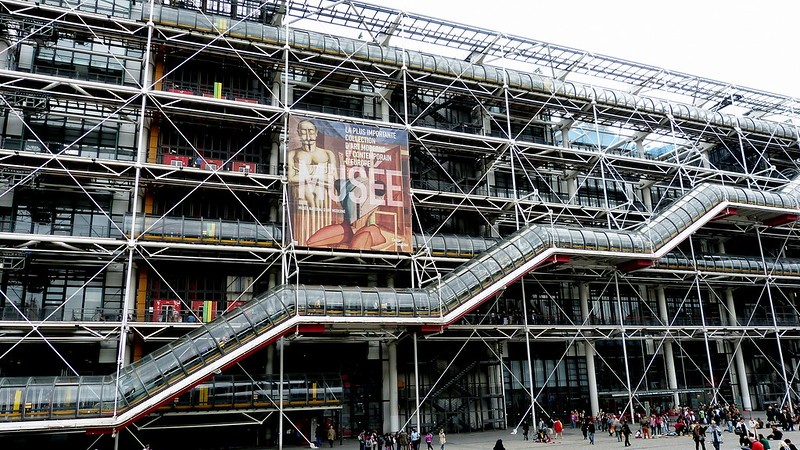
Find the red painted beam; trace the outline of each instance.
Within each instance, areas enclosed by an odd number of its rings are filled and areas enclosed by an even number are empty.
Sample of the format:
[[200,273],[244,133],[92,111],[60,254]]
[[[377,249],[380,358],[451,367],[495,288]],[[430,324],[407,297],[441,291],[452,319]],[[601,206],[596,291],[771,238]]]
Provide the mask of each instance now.
[[571,259],[570,256],[561,254],[555,254],[542,262],[541,264],[534,268],[534,270],[539,269],[545,268],[551,266],[558,265],[570,262]]
[[735,208],[731,207],[727,207],[722,211],[715,217],[711,220],[720,220],[729,217],[733,216],[738,215],[738,210]]
[[764,226],[773,227],[796,221],[800,219],[800,215],[792,214],[785,214],[763,221]]
[[418,330],[419,332],[424,333],[437,333],[442,332],[447,328],[446,326],[438,325],[421,325]]
[[319,334],[324,333],[326,329],[324,324],[301,324],[297,326],[297,332],[300,333],[315,334]]
[[650,267],[654,264],[654,260],[642,259],[634,259],[617,265],[617,269],[622,272],[630,272],[641,269],[645,268]]

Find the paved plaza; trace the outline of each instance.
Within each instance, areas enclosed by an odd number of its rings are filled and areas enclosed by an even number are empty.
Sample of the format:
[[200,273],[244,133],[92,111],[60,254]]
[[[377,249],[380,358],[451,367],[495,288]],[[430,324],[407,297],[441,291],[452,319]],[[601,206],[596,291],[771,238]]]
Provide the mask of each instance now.
[[[590,445],[588,440],[584,440],[579,428],[571,429],[568,424],[564,431],[564,439],[548,443],[540,443],[533,441],[523,441],[521,428],[516,435],[511,435],[512,429],[504,430],[448,435],[446,450],[492,450],[497,439],[502,439],[506,450],[539,450],[565,448],[573,449],[578,448],[589,450],[621,450],[625,449],[623,442],[618,442],[616,437],[609,436],[607,432],[597,432],[595,438],[595,445]],[[632,434],[631,439],[631,449],[657,449],[694,450],[695,443],[690,436],[667,436],[650,439],[634,439]],[[739,437],[732,433],[724,432],[721,450],[740,450]],[[784,438],[791,439],[793,443],[800,441],[800,431],[790,431],[784,433]],[[777,441],[770,441],[772,445],[771,450],[780,450]],[[708,437],[706,441],[706,450],[714,450]],[[770,429],[763,429],[759,431],[765,435],[769,434]],[[753,417],[765,418],[764,414],[759,415],[753,412]],[[438,450],[438,446],[434,437],[434,450]],[[353,441],[353,448],[357,448],[357,442]],[[421,450],[425,450],[424,443]]]

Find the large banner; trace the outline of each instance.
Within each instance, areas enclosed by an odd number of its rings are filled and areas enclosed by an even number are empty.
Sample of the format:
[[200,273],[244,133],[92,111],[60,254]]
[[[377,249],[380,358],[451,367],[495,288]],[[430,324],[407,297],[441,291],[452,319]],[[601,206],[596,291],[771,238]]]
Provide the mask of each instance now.
[[407,132],[402,130],[303,117],[292,115],[289,120],[288,160],[289,208],[292,237],[298,246],[401,252],[412,252],[410,176]]

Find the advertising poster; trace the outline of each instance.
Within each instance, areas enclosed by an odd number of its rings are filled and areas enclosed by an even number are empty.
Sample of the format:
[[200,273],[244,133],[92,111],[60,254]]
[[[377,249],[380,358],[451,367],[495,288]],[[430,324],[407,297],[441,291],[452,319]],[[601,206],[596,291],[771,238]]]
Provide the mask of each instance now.
[[377,251],[412,252],[410,178],[407,131],[403,130],[296,116],[291,116],[289,120],[288,158],[289,208],[292,237],[298,246]]

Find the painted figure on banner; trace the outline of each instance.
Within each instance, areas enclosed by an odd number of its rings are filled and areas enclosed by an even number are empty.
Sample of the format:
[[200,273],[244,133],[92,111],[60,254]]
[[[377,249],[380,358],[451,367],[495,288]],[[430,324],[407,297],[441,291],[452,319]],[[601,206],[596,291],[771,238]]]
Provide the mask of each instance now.
[[301,246],[365,250],[411,252],[410,184],[407,131],[296,116],[290,116],[289,127],[296,132],[290,136],[288,158],[289,206],[292,228],[291,233],[296,244]]

